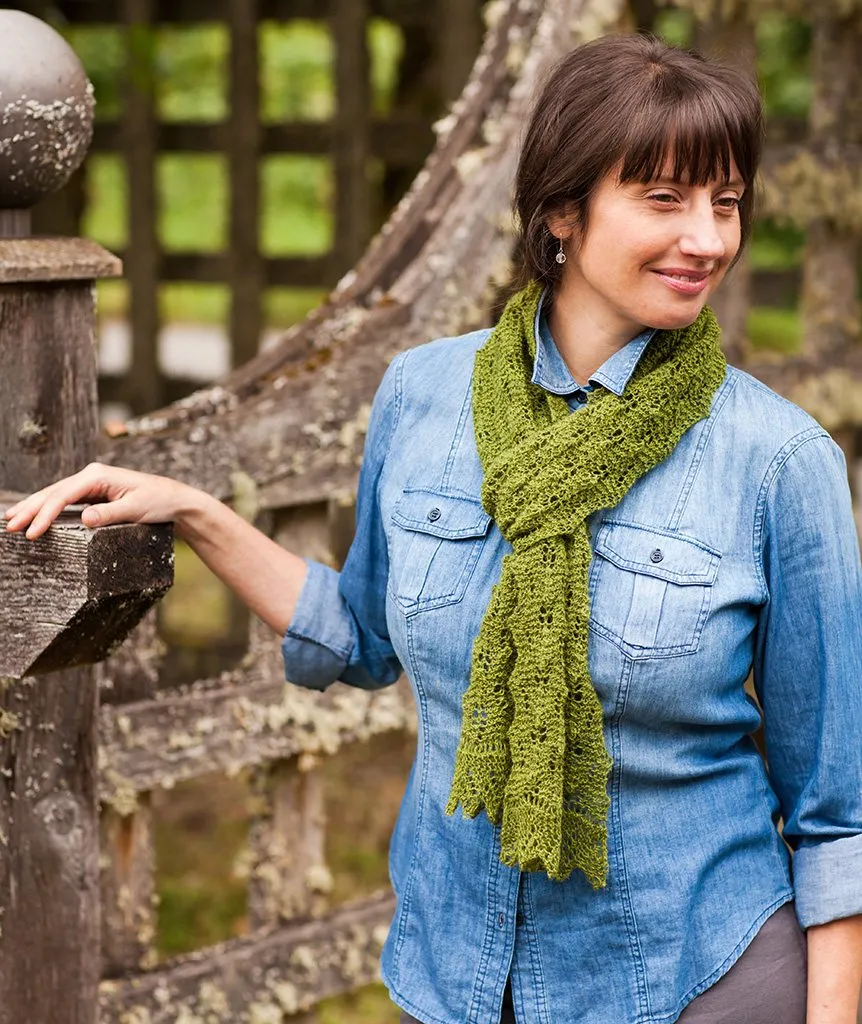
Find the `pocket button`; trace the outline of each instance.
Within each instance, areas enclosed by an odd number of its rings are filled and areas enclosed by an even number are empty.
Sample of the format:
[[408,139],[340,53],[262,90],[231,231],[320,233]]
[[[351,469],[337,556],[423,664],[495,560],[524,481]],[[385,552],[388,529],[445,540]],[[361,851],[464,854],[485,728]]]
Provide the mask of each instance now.
[[650,555],[650,559],[653,563],[657,563],[663,560],[664,555],[661,549],[657,548],[652,551]]
[[440,519],[441,515],[441,511],[438,507],[434,507],[429,510],[427,515],[428,521],[435,522]]

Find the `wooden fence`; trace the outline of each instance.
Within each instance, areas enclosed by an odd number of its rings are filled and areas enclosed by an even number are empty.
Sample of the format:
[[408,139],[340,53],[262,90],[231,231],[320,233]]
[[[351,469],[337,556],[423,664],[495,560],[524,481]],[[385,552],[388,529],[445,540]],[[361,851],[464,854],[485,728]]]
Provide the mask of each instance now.
[[[354,989],[376,977],[378,954],[393,908],[387,892],[347,906],[327,906],[331,878],[324,861],[321,827],[322,782],[312,756],[333,753],[346,741],[411,726],[413,711],[400,686],[370,693],[335,684],[322,695],[284,684],[279,639],[253,621],[242,664],[175,691],[164,677],[155,620],[149,615],[121,650],[99,667],[0,682],[0,842],[10,854],[0,865],[0,1024],[94,1024],[153,1024],[173,1022],[277,1021],[308,1009],[325,996]],[[371,246],[322,306],[274,347],[185,401],[131,421],[122,436],[98,440],[100,459],[177,477],[222,498],[294,551],[337,564],[346,541],[340,502],[354,491],[371,399],[389,358],[407,346],[489,322],[497,288],[507,279],[512,238],[506,226],[516,136],[541,73],[565,49],[597,34],[630,27],[641,13],[613,0],[502,0],[491,8],[488,33],[463,94],[438,133],[436,145],[410,191]],[[853,459],[862,413],[862,360],[857,335],[858,147],[862,9],[831,0],[810,11],[815,41],[811,72],[815,94],[806,149],[771,156],[767,172],[777,202],[800,215],[808,234],[803,293],[805,336],[799,355],[768,359],[748,353],[738,327],[749,296],[746,266],[738,267],[723,310],[731,358],[818,417]],[[222,945],[154,966],[154,853],[149,793],[184,779],[252,768],[262,803],[248,838],[250,933]],[[68,423],[43,440],[42,457],[63,444],[64,458],[52,462],[4,461],[0,487],[26,491],[92,455],[94,437],[68,447]],[[71,579],[65,524],[59,524],[47,548],[0,535],[0,565],[16,555],[19,577]],[[720,4],[725,20],[707,25],[706,42],[728,44],[740,60],[752,51],[748,4]],[[0,673],[11,677],[14,621],[0,601]],[[28,402],[48,401],[33,373],[16,384]],[[0,357],[11,360],[17,337],[0,317]],[[0,402],[2,444],[24,437]],[[94,422],[95,395],[89,390],[75,416]],[[63,355],[70,338],[48,334],[53,351]],[[710,16],[711,4],[690,0],[701,16]],[[103,684],[97,715],[94,678]]]
[[[190,282],[227,285],[230,296],[227,330],[231,365],[238,368],[256,355],[262,333],[264,296],[273,287],[329,289],[353,266],[370,239],[379,218],[388,214],[435,144],[432,124],[459,93],[480,44],[482,0],[328,0],[317,4],[304,0],[182,0],[172,3],[149,0],[20,0],[20,6],[76,28],[113,26],[122,34],[126,60],[119,117],[97,120],[93,152],[118,154],[125,170],[128,245],[122,253],[128,283],[131,368],[120,374],[104,373],[99,381],[102,401],[122,404],[137,416],[186,396],[198,386],[192,379],[171,377],[159,369],[160,288],[165,283]],[[288,22],[308,18],[328,27],[333,45],[335,114],[326,121],[265,122],[260,109],[261,26],[270,21]],[[333,179],[333,246],[322,255],[265,256],[260,249],[259,226],[263,211],[260,181],[262,161],[275,154],[305,154],[329,157]],[[154,32],[160,28],[202,25],[223,25],[231,38],[226,87],[228,116],[220,122],[165,121],[157,109],[158,66]],[[159,237],[158,157],[163,154],[219,154],[225,159],[229,215],[225,249],[217,252],[167,249]],[[386,18],[402,32],[404,47],[394,108],[384,117],[372,112],[366,27],[371,16]],[[36,211],[36,229],[77,234],[86,202],[86,164],[64,193]],[[751,288],[758,307],[794,306],[801,285],[799,272],[763,270],[752,276]],[[753,32],[711,19],[702,22],[696,42],[748,58],[753,52]],[[809,134],[808,125],[786,117],[770,125],[770,166],[789,163],[788,157]],[[652,28],[661,5],[654,0],[632,3],[632,26]],[[738,0],[740,13],[763,10],[765,0]],[[385,169],[380,181],[368,174],[372,158]],[[782,200],[773,195],[770,212],[785,212]],[[691,5],[708,14],[711,0]],[[804,162],[795,166],[797,176],[811,171]],[[741,321],[733,326],[740,337],[745,333]],[[788,10],[801,5],[785,0]],[[727,309],[726,324],[735,316]]]
[[[281,286],[329,289],[352,268],[373,235],[375,211],[389,209],[400,195],[398,181],[412,181],[433,145],[432,116],[460,93],[481,42],[481,0],[373,0],[224,0],[161,2],[154,0],[58,0],[31,0],[18,6],[76,27],[113,25],[122,30],[126,55],[120,118],[97,121],[92,150],[121,154],[127,179],[128,245],[122,256],[129,285],[132,367],[125,375],[101,378],[101,399],[123,403],[138,415],[194,390],[192,381],[166,379],[158,367],[159,285],[165,282],[190,281],[228,284],[231,296],[228,323],[232,366],[240,366],[257,354],[263,326],[263,300],[267,287]],[[327,26],[333,43],[335,111],[331,120],[264,123],[261,114],[260,74],[260,28],[266,20],[312,19]],[[330,157],[333,180],[333,247],[321,256],[263,256],[258,233],[262,214],[260,171],[263,159],[270,154],[310,154]],[[221,122],[167,122],[159,117],[156,102],[157,69],[153,30],[162,25],[186,26],[223,24],[230,38],[227,78],[227,118]],[[157,158],[162,153],[223,154],[227,166],[229,212],[228,243],[224,252],[166,252],[158,236]],[[400,93],[408,95],[423,81],[422,95],[400,104],[386,117],[373,115],[366,25],[372,16],[384,17],[400,28],[404,39]],[[73,234],[83,209],[85,167],[70,187],[65,209]],[[385,172],[378,183],[368,172],[371,157],[380,160]],[[57,200],[48,205],[47,218],[57,211]]]

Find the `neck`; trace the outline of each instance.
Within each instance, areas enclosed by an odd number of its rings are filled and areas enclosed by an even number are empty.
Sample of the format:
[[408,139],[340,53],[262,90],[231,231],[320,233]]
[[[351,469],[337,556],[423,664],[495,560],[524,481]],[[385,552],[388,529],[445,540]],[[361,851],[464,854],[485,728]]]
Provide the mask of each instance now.
[[570,278],[564,281],[555,296],[548,317],[548,323],[555,342],[576,383],[583,386],[588,382],[590,377],[610,356],[623,347],[643,329],[643,325],[612,317],[597,308],[591,297]]

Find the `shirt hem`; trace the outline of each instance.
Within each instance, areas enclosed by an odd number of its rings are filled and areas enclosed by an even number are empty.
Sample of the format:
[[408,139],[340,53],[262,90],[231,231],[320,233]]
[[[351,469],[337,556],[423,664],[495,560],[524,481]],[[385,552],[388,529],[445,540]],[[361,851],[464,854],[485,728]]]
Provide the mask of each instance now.
[[[792,890],[787,890],[758,916],[746,934],[722,964],[687,994],[676,1010],[663,1014],[653,1013],[635,1018],[634,1024],[672,1024],[679,1019],[685,1009],[694,999],[712,986],[733,967],[754,939],[767,919],[781,907],[795,898]],[[381,977],[392,1001],[397,1007],[425,1024],[464,1024],[463,1021],[430,1015],[404,996],[391,981],[385,971],[381,969]]]
[[672,1024],[679,1019],[683,1012],[691,1002],[717,982],[733,967],[754,939],[767,919],[781,907],[794,899],[794,892],[789,889],[766,908],[757,918],[746,934],[722,964],[689,992],[675,1011],[665,1014],[637,1018],[635,1024]]

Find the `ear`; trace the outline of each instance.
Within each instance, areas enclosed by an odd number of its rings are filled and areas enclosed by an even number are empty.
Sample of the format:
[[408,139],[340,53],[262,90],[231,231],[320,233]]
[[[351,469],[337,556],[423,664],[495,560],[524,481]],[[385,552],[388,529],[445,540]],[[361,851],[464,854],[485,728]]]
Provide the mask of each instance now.
[[545,220],[547,226],[551,234],[556,238],[566,241],[575,236],[578,228],[578,219],[576,214],[570,211],[558,211],[547,216]]

